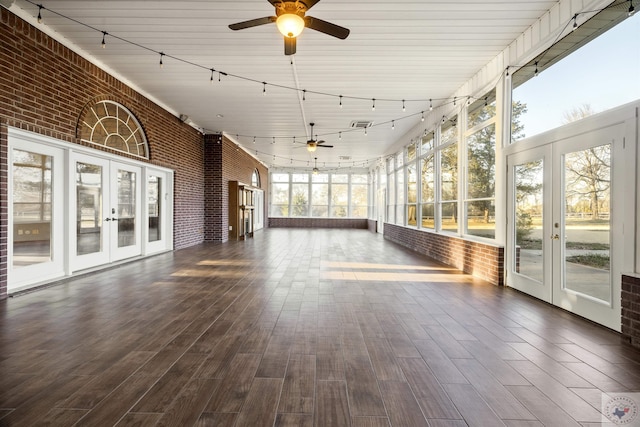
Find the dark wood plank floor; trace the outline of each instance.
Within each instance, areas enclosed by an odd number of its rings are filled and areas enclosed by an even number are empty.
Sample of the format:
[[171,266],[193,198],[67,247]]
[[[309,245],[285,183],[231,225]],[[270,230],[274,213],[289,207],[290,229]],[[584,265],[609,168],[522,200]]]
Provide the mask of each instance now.
[[619,335],[510,289],[492,286],[389,243],[380,236],[361,230],[299,230],[275,229],[258,232],[255,238],[246,242],[203,245],[134,262],[0,302],[0,426],[44,425],[119,426],[481,426],[600,425],[601,392],[640,391],[640,352],[621,343]]

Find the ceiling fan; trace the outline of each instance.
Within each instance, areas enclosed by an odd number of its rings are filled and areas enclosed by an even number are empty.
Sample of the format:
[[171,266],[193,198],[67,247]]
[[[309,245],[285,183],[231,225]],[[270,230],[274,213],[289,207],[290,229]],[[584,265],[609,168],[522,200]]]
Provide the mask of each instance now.
[[318,141],[316,135],[316,139],[314,141],[313,135],[313,131],[314,123],[310,123],[311,132],[311,139],[306,142],[307,146],[307,150],[310,152],[315,152],[318,147],[323,148],[333,148],[333,145],[324,145],[326,141],[322,140]]
[[291,55],[296,53],[296,38],[302,31],[306,27],[329,35],[341,39],[346,39],[350,33],[349,29],[342,27],[320,19],[304,15],[308,10],[321,0],[268,0],[275,8],[276,16],[271,16],[244,21],[229,25],[230,30],[239,30],[272,23],[275,22],[280,32],[284,35],[285,49],[285,55]]

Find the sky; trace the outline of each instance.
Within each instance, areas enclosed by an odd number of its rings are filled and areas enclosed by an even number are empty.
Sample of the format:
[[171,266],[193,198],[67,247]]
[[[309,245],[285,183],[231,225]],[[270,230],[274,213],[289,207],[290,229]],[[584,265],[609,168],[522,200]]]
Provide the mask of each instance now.
[[520,118],[524,126],[525,137],[529,137],[563,125],[563,113],[584,104],[590,104],[594,111],[599,112],[640,99],[640,11],[549,68],[540,70],[537,77],[532,78],[513,91],[513,101],[520,101],[527,104],[528,112]]

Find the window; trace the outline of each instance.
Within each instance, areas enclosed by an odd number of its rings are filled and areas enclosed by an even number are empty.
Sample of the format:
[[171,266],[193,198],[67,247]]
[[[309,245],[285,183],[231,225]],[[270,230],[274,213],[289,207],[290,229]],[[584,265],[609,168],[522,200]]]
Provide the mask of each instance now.
[[331,217],[347,217],[348,215],[348,174],[333,174],[331,181]]
[[430,146],[431,150],[422,151],[425,155],[420,161],[421,175],[420,179],[421,185],[421,227],[427,229],[435,229],[435,158],[433,150],[433,131],[427,137],[423,138],[423,142],[422,146],[424,150],[425,145]]
[[351,174],[351,217],[358,218],[367,218],[368,204],[368,175],[364,174]]
[[311,201],[312,207],[311,212],[311,216],[316,217],[328,217],[329,211],[329,175],[325,173],[321,174],[312,175],[312,192]]
[[[405,219],[405,203],[406,199],[405,194],[406,194],[405,183],[405,171],[403,167],[399,166],[396,172],[396,214],[395,223],[398,225],[404,225]],[[401,164],[400,155],[398,159]]]
[[291,217],[304,217],[308,216],[309,208],[309,174],[292,174],[291,195]]
[[325,218],[329,217],[344,218],[367,218],[369,205],[369,178],[367,174],[327,173],[312,174],[305,172],[272,172],[271,177],[271,197],[270,216],[275,217],[312,217]]
[[495,238],[495,159],[496,152],[495,111],[495,92],[492,92],[470,106],[468,110],[468,130],[466,139],[467,173],[466,180],[465,217],[466,221],[465,232],[471,235],[489,238]]
[[456,117],[443,124],[441,132],[441,143],[439,147],[440,159],[440,178],[441,182],[440,201],[440,208],[441,212],[440,223],[440,229],[444,231],[458,231],[458,225],[458,151]]
[[417,188],[417,178],[416,165],[414,160],[412,163],[408,164],[407,169],[407,225],[413,226],[417,226],[417,195],[418,197]]
[[285,217],[289,216],[289,173],[273,173],[271,179],[272,183],[271,208],[271,216],[276,217]]
[[[640,44],[631,41],[640,39],[640,12],[627,18],[627,6],[621,8],[608,8],[595,15],[587,25],[582,25],[554,46],[514,73],[512,77],[512,93],[511,142],[517,141],[635,100],[640,99],[640,85],[636,79],[640,68]],[[535,79],[535,62],[539,62],[539,74]],[[614,27],[603,33],[605,24]]]
[[257,169],[253,171],[251,179],[251,185],[259,188],[261,184],[260,183],[260,176],[258,171]]

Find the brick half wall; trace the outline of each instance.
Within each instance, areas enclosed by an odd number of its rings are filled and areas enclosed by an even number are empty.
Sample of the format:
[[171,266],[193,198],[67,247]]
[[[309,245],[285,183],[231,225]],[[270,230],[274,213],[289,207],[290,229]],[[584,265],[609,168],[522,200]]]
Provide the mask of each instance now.
[[504,286],[504,247],[467,240],[457,237],[416,230],[391,224],[384,223],[384,237],[388,240],[456,268],[474,276],[488,281],[495,285]]
[[368,219],[340,218],[289,218],[271,217],[268,219],[269,227],[276,228],[337,228],[360,229],[368,229]]
[[623,338],[629,342],[634,346],[640,348],[640,275],[636,276],[622,275],[621,303],[622,315],[622,323],[621,330]]

